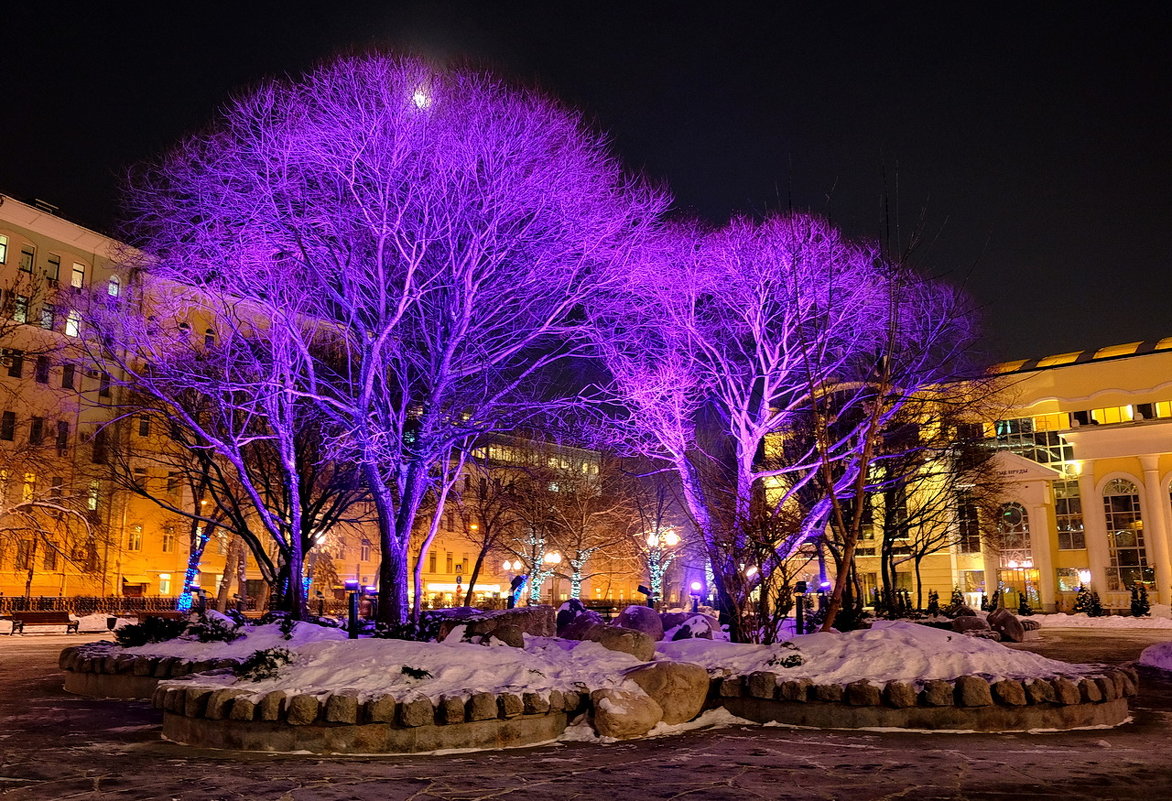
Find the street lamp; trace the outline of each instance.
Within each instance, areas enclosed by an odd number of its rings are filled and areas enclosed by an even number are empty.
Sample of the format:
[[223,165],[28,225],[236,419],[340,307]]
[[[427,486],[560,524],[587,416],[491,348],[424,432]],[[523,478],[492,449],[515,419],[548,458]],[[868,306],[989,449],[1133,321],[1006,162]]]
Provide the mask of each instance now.
[[653,531],[647,536],[646,541],[648,547],[647,556],[648,571],[650,583],[650,591],[647,604],[653,608],[662,595],[663,581],[665,575],[676,555],[670,551],[680,544],[680,536],[673,530],[668,528],[665,532]]
[[693,581],[690,586],[692,601],[693,601],[692,608],[693,614],[698,614],[698,606],[703,584],[699,581]]

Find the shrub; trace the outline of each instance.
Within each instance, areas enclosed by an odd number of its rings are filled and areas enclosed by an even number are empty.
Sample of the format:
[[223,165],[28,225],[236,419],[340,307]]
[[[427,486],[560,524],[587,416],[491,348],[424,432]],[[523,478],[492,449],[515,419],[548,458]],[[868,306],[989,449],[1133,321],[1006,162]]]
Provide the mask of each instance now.
[[187,639],[196,639],[202,643],[219,642],[231,642],[243,636],[239,625],[220,615],[207,616],[188,627],[185,633]]
[[1028,602],[1026,597],[1024,594],[1020,596],[1018,611],[1018,615],[1023,616],[1033,616],[1034,611]]
[[285,648],[276,647],[268,649],[255,651],[235,668],[236,675],[242,678],[247,678],[254,682],[277,677],[281,669],[293,661],[293,654]]
[[1132,615],[1136,617],[1142,617],[1150,615],[1151,606],[1146,586],[1142,584],[1135,584],[1131,590],[1131,601],[1130,605]]
[[176,639],[185,632],[189,624],[187,620],[181,619],[174,620],[157,617],[147,617],[142,622],[134,624],[128,624],[116,630],[114,634],[117,644],[125,648],[136,647],[148,644]]

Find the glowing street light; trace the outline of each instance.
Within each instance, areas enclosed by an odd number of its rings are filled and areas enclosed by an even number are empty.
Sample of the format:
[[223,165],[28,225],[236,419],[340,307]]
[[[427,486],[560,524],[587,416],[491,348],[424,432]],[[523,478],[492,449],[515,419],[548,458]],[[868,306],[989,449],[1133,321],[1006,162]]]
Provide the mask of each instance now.
[[432,97],[422,88],[420,88],[415,90],[412,96],[412,101],[417,109],[424,110],[428,108],[432,102]]

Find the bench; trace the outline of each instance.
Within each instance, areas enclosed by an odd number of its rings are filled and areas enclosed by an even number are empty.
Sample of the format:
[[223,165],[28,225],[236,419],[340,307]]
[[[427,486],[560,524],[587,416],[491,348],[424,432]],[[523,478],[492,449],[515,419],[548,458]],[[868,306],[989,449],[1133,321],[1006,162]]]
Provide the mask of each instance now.
[[68,612],[58,611],[22,611],[13,612],[6,616],[12,623],[11,634],[24,633],[25,626],[52,626],[65,625],[68,633],[78,633],[79,622],[71,619]]

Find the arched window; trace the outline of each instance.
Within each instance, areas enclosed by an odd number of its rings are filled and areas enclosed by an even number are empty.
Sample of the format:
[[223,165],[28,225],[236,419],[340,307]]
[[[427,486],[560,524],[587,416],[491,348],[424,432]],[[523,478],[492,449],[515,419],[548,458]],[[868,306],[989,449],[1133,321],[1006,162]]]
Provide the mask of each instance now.
[[215,331],[211,328],[207,328],[205,331],[204,342],[205,347],[209,348],[214,347],[216,339]]
[[999,548],[1002,567],[1007,567],[1012,569],[1033,567],[1028,514],[1022,505],[1015,502],[1002,504],[998,516]]
[[186,339],[190,336],[191,332],[191,326],[186,322],[180,322],[177,327],[178,327],[178,331],[181,338]]
[[1103,488],[1103,499],[1109,549],[1109,564],[1107,570],[1107,584],[1109,590],[1119,591],[1128,589],[1137,583],[1154,581],[1154,569],[1148,565],[1138,487],[1133,482],[1125,479],[1113,479]]
[[110,276],[107,287],[107,292],[109,297],[120,297],[120,279],[116,276]]

